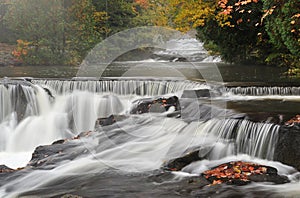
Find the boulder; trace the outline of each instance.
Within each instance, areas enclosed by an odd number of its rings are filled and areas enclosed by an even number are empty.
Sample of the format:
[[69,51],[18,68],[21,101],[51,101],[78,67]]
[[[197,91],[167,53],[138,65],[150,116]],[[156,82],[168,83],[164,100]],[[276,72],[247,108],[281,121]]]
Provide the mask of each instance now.
[[46,145],[37,147],[33,153],[30,161],[27,165],[35,168],[48,169],[54,168],[54,164],[66,160],[72,160],[78,156],[80,154],[73,152],[68,152],[69,149],[74,147],[77,146],[77,145],[67,141],[60,140],[55,142],[51,145]]
[[108,126],[114,124],[116,122],[124,120],[128,117],[124,115],[110,115],[109,117],[103,118],[98,118],[95,123],[95,129],[100,128],[98,127]]
[[16,170],[10,168],[4,165],[0,165],[0,174],[5,173],[10,173],[16,171]]
[[131,109],[130,113],[133,114],[140,114],[152,112],[155,113],[161,113],[167,111],[173,106],[175,111],[179,111],[181,109],[178,97],[176,96],[171,96],[173,97],[165,98],[160,98],[154,99],[150,98],[146,99],[138,100],[134,102],[135,104],[133,108]]
[[268,166],[247,162],[238,161],[230,162],[218,166],[206,171],[202,174],[212,185],[219,184],[224,184],[222,183],[233,185],[245,185],[252,182],[270,182],[276,184],[282,184],[290,182],[288,178],[285,176],[278,175],[278,172],[276,168]]
[[278,141],[275,148],[274,155],[274,160],[279,161],[285,164],[292,166],[298,170],[300,170],[300,128],[298,125],[288,126],[284,125],[280,127],[278,137]]
[[203,158],[199,156],[199,150],[198,150],[191,152],[181,157],[171,160],[165,164],[163,168],[167,170],[175,171],[179,171],[183,168],[191,163],[196,161],[203,160]]
[[105,118],[99,118],[97,119],[95,124],[95,128],[102,126],[106,126],[111,125],[116,122],[114,115],[110,115],[109,117]]

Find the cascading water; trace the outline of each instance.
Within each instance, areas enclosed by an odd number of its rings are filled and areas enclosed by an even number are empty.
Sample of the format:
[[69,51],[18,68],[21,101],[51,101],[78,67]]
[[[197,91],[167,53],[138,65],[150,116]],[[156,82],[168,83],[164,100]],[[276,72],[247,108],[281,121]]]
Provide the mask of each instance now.
[[[2,146],[2,151],[13,152],[32,152],[37,145],[48,144],[56,140],[64,138],[70,138],[84,131],[89,131],[94,129],[95,120],[100,117],[107,117],[112,114],[123,114],[130,109],[130,102],[139,95],[148,95],[153,96],[173,93],[188,89],[206,88],[210,86],[199,83],[185,81],[181,82],[177,81],[146,81],[124,80],[84,81],[32,80],[32,85],[9,84],[1,86],[1,107],[5,113],[2,117],[1,129],[3,129],[1,134]],[[216,146],[212,152],[211,157],[215,159],[230,155],[241,153],[246,153],[250,155],[263,158],[272,159],[272,149],[267,147],[265,148],[261,145],[271,145],[271,142],[276,142],[276,132],[279,128],[272,125],[231,119],[223,121],[216,121],[210,120],[207,122],[198,124],[208,133],[215,136],[214,141]],[[19,100],[21,95],[24,95],[22,106],[25,109],[25,113],[19,112],[19,102],[11,102]],[[223,155],[217,150],[222,145],[228,149]],[[52,91],[55,98],[44,89],[41,86],[47,87]],[[18,121],[15,115],[22,115],[22,119]],[[110,92],[118,95],[104,94]],[[265,150],[269,150],[268,154]],[[199,130],[195,128],[194,131]]]
[[[198,176],[206,170],[226,162],[239,160],[259,163],[276,167],[280,174],[287,175],[294,181],[298,181],[294,168],[272,161],[279,133],[280,125],[248,121],[245,115],[218,106],[218,101],[239,100],[274,98],[284,100],[288,98],[299,100],[299,87],[252,87],[220,88],[220,86],[182,80],[142,79],[131,79],[127,78],[113,79],[104,78],[97,80],[75,78],[70,80],[40,79],[14,80],[4,79],[0,84],[0,163],[13,168],[25,166],[31,158],[33,150],[37,148],[29,165],[25,169],[6,175],[0,167],[0,197],[61,197],[69,193],[90,197],[100,196],[107,197],[117,196],[128,197],[156,197],[178,195],[178,189],[168,187],[182,179],[182,175],[189,177],[194,174]],[[155,70],[164,65],[155,63],[164,63],[165,68],[189,68],[184,61],[199,62],[220,62],[220,57],[210,57],[202,44],[195,39],[184,38],[168,42],[166,50],[155,52],[154,56],[145,61]],[[163,113],[152,112],[144,114],[133,115],[129,113],[135,100],[142,101],[151,98],[169,97],[176,95],[180,100],[180,118],[170,110]],[[194,151],[204,160],[195,161],[184,167],[181,172],[170,173],[176,175],[175,179],[159,181],[148,178],[161,171],[162,165]],[[113,115],[118,115],[123,118],[112,125],[94,128],[96,119]],[[241,189],[247,193],[252,188],[271,188],[268,184],[254,184]],[[140,61],[116,63],[122,69],[130,64],[139,64]],[[187,92],[185,97],[180,98],[185,89],[196,91],[193,98]],[[295,183],[294,190],[297,195],[299,184]],[[178,185],[185,190],[190,187],[183,187],[187,182]],[[198,66],[200,68],[210,67],[210,64]],[[53,141],[63,139],[50,146]],[[274,191],[280,189],[274,187]]]
[[216,149],[216,151],[213,151],[211,157],[213,159],[219,159],[228,155],[245,154],[255,157],[272,160],[278,136],[279,126],[272,124],[260,123],[256,123],[246,120],[239,120],[232,119],[228,120],[223,120],[210,125],[210,128],[207,129],[207,131],[211,131],[217,135],[218,139]]
[[150,80],[103,80],[97,81],[93,80],[81,81],[59,80],[32,80],[32,83],[39,85],[44,85],[48,87],[55,92],[62,94],[68,93],[77,90],[95,92],[108,92],[123,95],[142,95],[151,96],[162,95],[170,93],[174,93],[180,91],[188,89],[199,89],[208,88],[207,85],[195,82],[187,81],[176,81],[168,80],[170,81]]
[[299,96],[300,94],[300,87],[259,87],[253,86],[255,87],[238,87],[226,88],[225,91],[234,94],[239,95],[258,96],[276,95],[285,96]]

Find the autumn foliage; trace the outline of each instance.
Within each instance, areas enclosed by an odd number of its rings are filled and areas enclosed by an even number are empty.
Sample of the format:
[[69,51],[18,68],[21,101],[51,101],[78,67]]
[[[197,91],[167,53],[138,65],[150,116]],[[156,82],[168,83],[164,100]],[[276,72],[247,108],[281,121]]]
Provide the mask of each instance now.
[[[0,15],[0,24],[6,21],[7,27],[0,29],[0,33],[9,31],[18,39],[31,42],[31,48],[35,58],[40,57],[42,61],[48,59],[47,64],[73,62],[79,62],[86,53],[98,42],[114,33],[137,26],[163,26],[173,28],[185,32],[196,29],[198,38],[203,41],[207,49],[221,55],[224,61],[236,63],[280,65],[289,67],[287,74],[300,76],[300,0],[294,0],[200,0],[117,0],[102,1],[92,0],[55,0],[51,1],[41,0],[24,0],[20,1],[8,0],[0,0],[0,11],[5,9],[5,16]],[[21,56],[24,52],[14,51],[15,56]],[[65,60],[70,57],[76,57],[72,60]],[[42,63],[46,62],[33,60],[33,61]]]
[[287,121],[285,124],[288,125],[300,124],[300,115],[296,115],[296,116]]
[[248,162],[236,161],[235,162],[231,162],[220,165],[217,167],[210,170],[205,171],[202,175],[214,185],[216,184],[220,184],[224,183],[229,184],[246,184],[250,182],[252,180],[248,177],[255,175],[261,175],[276,172],[276,170],[275,169],[270,167],[257,164]]
[[18,39],[17,42],[17,47],[13,50],[12,54],[17,60],[22,62],[25,56],[27,56],[28,52],[28,47],[29,49],[30,42],[27,42],[20,39]]

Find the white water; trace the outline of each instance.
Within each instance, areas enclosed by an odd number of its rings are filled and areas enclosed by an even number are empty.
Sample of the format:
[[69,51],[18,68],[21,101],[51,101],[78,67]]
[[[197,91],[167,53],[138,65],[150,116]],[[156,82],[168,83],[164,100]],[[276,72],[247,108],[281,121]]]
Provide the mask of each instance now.
[[[221,140],[220,135],[223,129],[219,128],[219,130],[207,131],[213,125],[224,124],[222,120],[213,120],[209,122],[193,122],[189,124],[175,118],[157,117],[157,115],[142,115],[140,116],[133,116],[128,120],[123,121],[113,128],[108,131],[104,130],[94,134],[86,139],[74,140],[79,145],[71,151],[80,154],[84,150],[88,150],[88,155],[83,155],[72,161],[65,161],[59,164],[52,170],[36,171],[32,172],[17,180],[9,183],[1,188],[2,190],[13,187],[15,191],[11,193],[5,193],[1,195],[16,197],[19,193],[40,188],[44,185],[57,181],[69,175],[93,174],[102,172],[112,168],[125,172],[142,172],[159,169],[163,162],[182,155],[191,149],[197,147],[216,146],[213,150],[218,149],[218,144]],[[217,152],[216,156],[213,151],[210,157],[216,160],[230,155],[230,152],[221,156]],[[245,155],[245,157],[239,157],[242,159],[253,160],[254,158]],[[271,144],[266,139],[265,144]],[[233,128],[229,125],[225,129]],[[269,165],[269,160],[264,162]],[[292,169],[288,167],[284,171]],[[281,166],[275,163],[276,167]]]
[[[1,93],[2,97],[1,108],[1,112],[9,112],[4,114],[0,126],[0,140],[1,142],[0,151],[5,152],[2,156],[7,156],[5,153],[18,153],[26,152],[31,154],[36,147],[40,145],[51,144],[53,141],[66,138],[72,138],[81,132],[94,130],[95,120],[100,117],[106,117],[112,114],[119,114],[125,111],[129,99],[124,100],[124,105],[117,96],[105,94],[101,94],[79,91],[62,95],[57,95],[54,101],[43,88],[33,85],[31,87],[21,86],[21,92],[14,91],[15,85],[9,85],[7,89],[5,87]],[[24,90],[32,90],[27,93],[26,98],[32,98],[27,101],[23,101],[26,108],[25,113],[22,120],[18,121],[17,114],[23,114],[9,101],[14,101],[19,99],[20,95]],[[16,164],[8,163],[1,157],[0,164],[4,164],[16,168]],[[20,160],[19,167],[24,166],[24,161]],[[26,158],[28,163],[28,157],[24,157]]]
[[174,59],[170,61],[176,61],[179,59],[178,58],[182,57],[186,58],[189,62],[221,62],[221,58],[208,55],[208,54],[207,50],[203,47],[203,43],[199,41],[195,38],[186,37],[188,38],[174,39],[171,40],[166,43],[166,49],[164,50],[158,51],[153,54],[155,54],[162,57],[167,57],[172,58]]
[[59,80],[34,80],[32,81],[34,84],[43,85],[51,89],[54,93],[59,94],[63,94],[71,92],[75,90],[87,91],[92,92],[108,92],[123,95],[132,95],[151,96],[164,95],[170,93],[176,93],[176,92],[188,89],[201,89],[208,88],[207,85],[195,82],[187,81],[158,80],[144,80],[105,80],[97,81],[93,80],[81,81]]
[[[73,141],[77,146],[73,148],[72,153],[78,153],[78,157],[72,161],[64,161],[57,164],[53,170],[34,171],[1,187],[0,195],[14,197],[25,191],[41,188],[49,183],[58,181],[68,175],[92,174],[102,172],[112,168],[125,172],[144,172],[160,168],[164,162],[183,155],[191,150],[200,149],[199,155],[203,156],[207,155],[208,160],[192,164],[183,170],[189,173],[199,173],[211,167],[215,164],[225,161],[235,159],[258,162],[278,168],[281,173],[291,177],[296,172],[293,168],[285,166],[279,163],[270,161],[273,155],[278,129],[277,125],[262,123],[254,123],[246,120],[224,119],[212,119],[205,122],[200,120],[188,123],[176,118],[167,118],[165,114],[154,114],[132,115],[126,120],[119,122],[108,130],[103,129],[93,134],[89,137]],[[132,94],[131,85],[137,83],[133,81],[105,81],[101,82],[93,81],[82,81],[33,80],[37,85],[23,86],[30,93],[27,97],[34,98],[35,103],[28,101],[28,108],[34,106],[37,114],[28,114],[19,122],[16,116],[16,110],[12,105],[3,118],[1,124],[1,131],[2,151],[0,155],[0,163],[15,168],[26,165],[35,147],[44,144],[50,144],[57,139],[71,138],[81,132],[93,130],[95,121],[98,117],[106,117],[112,114],[127,114],[133,100],[141,97]],[[188,88],[192,89],[201,88],[206,85],[196,83],[164,81],[160,82],[145,81],[137,85],[144,88],[137,93],[141,95],[162,93],[166,94]],[[1,108],[5,109],[11,98],[12,93],[16,93],[9,84],[8,88],[1,89],[3,93],[1,103]],[[49,88],[55,98],[50,97],[40,85]],[[4,190],[12,187],[16,190],[8,193]],[[110,93],[104,93],[100,90],[110,91]],[[261,157],[268,160],[261,161]],[[85,89],[90,91],[81,91]]]
[[260,96],[277,95],[280,96],[300,96],[300,87],[258,87],[255,86],[251,87],[242,87],[226,88],[226,92],[227,92],[238,95],[258,96]]

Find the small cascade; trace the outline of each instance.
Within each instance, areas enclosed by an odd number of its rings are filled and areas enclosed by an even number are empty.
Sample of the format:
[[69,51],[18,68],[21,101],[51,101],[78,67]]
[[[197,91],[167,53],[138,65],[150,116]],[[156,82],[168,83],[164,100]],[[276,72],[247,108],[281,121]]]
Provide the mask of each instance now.
[[221,58],[218,56],[210,56],[207,50],[203,47],[203,43],[199,41],[195,38],[188,37],[184,38],[176,39],[169,40],[166,44],[166,48],[165,50],[161,50],[154,52],[153,56],[155,57],[155,60],[159,61],[182,62],[180,61],[197,62],[221,62]]
[[79,91],[87,91],[95,93],[104,92],[108,92],[117,94],[122,95],[148,95],[146,96],[164,95],[170,93],[174,93],[180,91],[188,89],[207,88],[207,85],[195,82],[187,81],[147,80],[111,80],[89,81],[83,81],[61,80],[32,80],[32,83],[39,85],[48,87],[53,90],[58,94],[64,94],[72,92],[76,90]]
[[225,92],[228,92],[237,95],[241,95],[260,96],[275,95],[286,96],[290,95],[295,96],[300,96],[300,87],[258,87],[254,86],[252,87],[229,87],[225,88]]
[[211,155],[213,159],[218,159],[221,157],[225,157],[229,155],[247,154],[253,157],[259,157],[257,158],[272,160],[278,136],[279,125],[270,124],[266,123],[257,123],[246,120],[224,119],[226,120],[217,121],[211,120],[212,124],[206,129],[208,132],[212,132],[219,138],[216,145]]
[[[264,123],[256,123],[248,120],[234,119],[212,119],[205,122],[201,121],[191,123],[182,131],[177,143],[174,144],[174,147],[189,151],[191,148],[200,148],[199,156],[207,156],[211,160],[217,160],[229,156],[242,154],[246,154],[250,156],[265,159],[272,160],[278,137],[279,125]],[[174,152],[176,149],[172,147],[171,151]],[[202,151],[206,151],[206,153],[201,153]]]
[[38,89],[34,86],[31,86],[19,84],[0,84],[0,122],[4,121],[6,118],[10,116],[12,112],[17,112],[18,117],[18,121],[28,116],[37,115],[38,115],[39,111],[38,101],[37,97],[37,93],[39,93]]
[[[19,83],[0,84],[1,98],[0,96],[1,112],[0,134],[1,140],[0,151],[13,153],[22,152],[32,152],[37,145],[49,144],[58,139],[71,138],[82,132],[94,130],[96,118],[105,117],[114,114],[118,115],[125,114],[129,110],[133,100],[141,97],[135,95],[148,95],[152,96],[163,95],[182,91],[188,89],[210,88],[207,85],[195,82],[186,81],[164,80],[102,80],[98,81],[88,80],[77,81],[73,80],[42,80],[32,79],[32,83],[26,84]],[[138,115],[144,119],[149,119],[152,123],[137,120],[134,124],[125,120],[122,124],[124,129],[133,128],[129,133],[133,131],[141,135],[143,130],[152,136],[153,126],[161,126],[166,128],[167,134],[162,134],[157,130],[154,141],[166,141],[160,139],[161,136],[168,139],[170,129],[175,130],[177,121],[182,124],[180,129],[176,129],[177,133],[170,136],[173,141],[168,142],[166,146],[172,148],[164,151],[165,155],[153,160],[156,169],[164,160],[178,157],[186,151],[194,147],[210,147],[209,159],[218,159],[232,155],[244,154],[265,159],[272,159],[276,143],[279,126],[265,123],[257,123],[241,119],[233,119],[235,112],[228,111],[204,104],[197,104],[196,100],[189,105],[182,102],[182,115],[181,120],[174,118],[166,118],[162,115],[150,114],[143,118],[144,115]],[[131,145],[131,140],[122,139],[116,133],[115,137],[125,145]],[[139,143],[137,150],[144,150],[144,145]],[[148,140],[138,136],[140,142],[147,142]],[[131,119],[136,116],[126,115]],[[97,144],[99,152],[106,152],[105,149],[100,151]],[[150,156],[140,156],[144,159]]]

